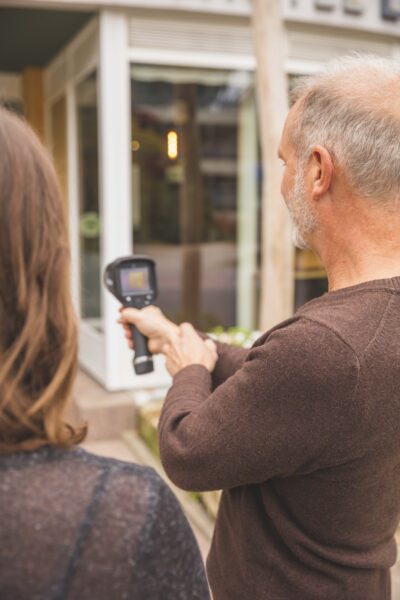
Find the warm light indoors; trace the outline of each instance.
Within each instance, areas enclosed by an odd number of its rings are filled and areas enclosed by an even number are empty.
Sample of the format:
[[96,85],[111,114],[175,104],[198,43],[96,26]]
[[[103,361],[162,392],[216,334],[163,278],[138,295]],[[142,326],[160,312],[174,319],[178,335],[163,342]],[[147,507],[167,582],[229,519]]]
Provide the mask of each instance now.
[[168,158],[172,160],[176,159],[178,156],[178,135],[176,131],[169,131],[167,135],[167,150]]
[[138,151],[140,148],[140,142],[137,140],[132,140],[131,147],[134,152]]

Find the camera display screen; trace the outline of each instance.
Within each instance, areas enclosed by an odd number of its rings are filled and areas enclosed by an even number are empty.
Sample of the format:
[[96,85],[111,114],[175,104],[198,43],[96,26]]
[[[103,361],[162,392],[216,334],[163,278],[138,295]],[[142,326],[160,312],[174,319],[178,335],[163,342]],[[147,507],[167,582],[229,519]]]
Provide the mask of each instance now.
[[149,269],[146,267],[133,267],[131,268],[121,268],[120,275],[121,291],[124,296],[143,294],[148,293],[152,291],[150,287]]

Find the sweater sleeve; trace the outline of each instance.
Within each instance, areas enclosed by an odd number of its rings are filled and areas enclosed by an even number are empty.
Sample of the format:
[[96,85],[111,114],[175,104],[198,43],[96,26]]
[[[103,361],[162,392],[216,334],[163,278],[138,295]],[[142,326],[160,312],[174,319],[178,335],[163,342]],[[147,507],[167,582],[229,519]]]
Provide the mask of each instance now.
[[210,596],[203,563],[198,546],[191,529],[175,497],[165,483],[160,480],[154,494],[155,502],[150,507],[144,535],[141,540],[137,559],[134,568],[131,600],[197,600],[210,600]]
[[223,383],[237,371],[243,364],[250,350],[239,347],[230,345],[225,343],[217,342],[218,359],[212,375],[213,390]]
[[312,471],[345,460],[347,444],[351,438],[354,408],[352,401],[358,378],[358,361],[352,349],[327,327],[305,319],[298,319],[272,332],[261,345],[252,349],[242,367],[212,393],[211,375],[201,365],[190,365],[177,374],[165,402],[159,423],[159,436],[161,460],[168,475],[175,484],[184,489],[200,491],[235,487],[241,485],[261,482],[277,476],[283,477]]
[[[217,347],[218,359],[212,374],[212,388],[216,389],[220,384],[224,382],[238,370],[243,364],[249,352],[249,349],[247,349],[221,342],[215,342]],[[203,339],[207,339],[211,336],[199,331],[197,332]]]

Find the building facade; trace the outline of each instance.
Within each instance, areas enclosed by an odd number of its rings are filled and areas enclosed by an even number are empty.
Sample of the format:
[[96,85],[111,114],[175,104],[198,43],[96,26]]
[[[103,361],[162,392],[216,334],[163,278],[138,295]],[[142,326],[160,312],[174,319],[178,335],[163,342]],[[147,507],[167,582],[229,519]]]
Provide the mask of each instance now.
[[[260,227],[262,210],[260,157],[255,79],[256,67],[249,1],[245,0],[128,0],[119,2],[22,1],[0,2],[0,29],[10,33],[9,46],[0,53],[0,97],[12,109],[25,114],[54,154],[68,209],[72,258],[72,285],[74,301],[80,320],[80,363],[109,390],[164,386],[169,380],[160,358],[154,373],[138,378],[133,373],[130,355],[117,322],[118,305],[102,285],[102,271],[108,262],[133,252],[152,256],[156,260],[160,292],[159,305],[175,320],[190,320],[203,329],[236,326],[259,329],[260,262],[275,259],[263,252]],[[317,72],[328,59],[354,51],[367,52],[400,60],[400,11],[396,1],[282,0],[281,11],[284,28],[284,67],[288,83],[295,77]],[[323,270],[314,257],[300,252],[296,253],[296,281],[293,307],[324,291],[326,284]]]

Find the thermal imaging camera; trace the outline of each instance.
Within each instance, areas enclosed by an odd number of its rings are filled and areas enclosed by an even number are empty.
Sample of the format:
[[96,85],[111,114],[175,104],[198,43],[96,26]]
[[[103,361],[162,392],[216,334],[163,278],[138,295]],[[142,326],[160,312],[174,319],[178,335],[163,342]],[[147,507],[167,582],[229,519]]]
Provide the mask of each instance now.
[[[144,256],[135,256],[134,255],[116,259],[106,267],[104,274],[104,282],[108,290],[122,303],[124,307],[132,307],[141,309],[154,303],[157,293],[156,271],[155,263],[151,258]],[[134,342],[135,352],[133,363],[135,373],[139,375],[148,373],[154,370],[152,355],[148,349],[148,339],[140,333],[134,325],[130,325]]]

